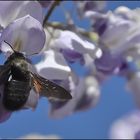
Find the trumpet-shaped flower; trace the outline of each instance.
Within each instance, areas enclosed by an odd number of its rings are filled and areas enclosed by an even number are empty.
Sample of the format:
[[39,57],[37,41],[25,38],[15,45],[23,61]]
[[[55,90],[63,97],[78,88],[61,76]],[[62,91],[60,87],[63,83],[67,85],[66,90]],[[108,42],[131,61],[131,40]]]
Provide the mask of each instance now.
[[[92,57],[93,61],[96,58],[100,58],[102,56],[102,52],[100,48],[96,47],[96,45],[91,41],[86,38],[83,37],[76,34],[76,33],[69,31],[65,31],[55,30],[55,31],[49,28],[49,32],[46,30],[45,29],[46,37],[45,50],[48,50],[50,48],[54,50],[54,52],[58,52],[62,54],[63,54],[64,57],[67,63],[73,63],[79,61],[84,65],[85,60],[84,55],[87,54],[91,56],[89,57]],[[50,35],[53,34],[53,36]]]

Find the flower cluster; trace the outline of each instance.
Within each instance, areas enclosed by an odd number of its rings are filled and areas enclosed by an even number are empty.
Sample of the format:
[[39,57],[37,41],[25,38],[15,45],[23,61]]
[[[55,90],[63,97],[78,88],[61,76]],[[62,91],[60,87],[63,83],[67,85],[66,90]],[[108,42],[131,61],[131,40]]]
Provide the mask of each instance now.
[[[49,11],[53,6],[53,2],[48,2],[48,1],[40,3],[36,1],[24,1],[20,2],[12,1],[8,2],[0,1],[1,8],[0,23],[1,28],[0,45],[1,52],[3,52],[8,58],[13,52],[12,48],[7,44],[10,44],[14,50],[24,54],[25,56],[29,56],[37,54],[36,56],[40,56],[40,61],[34,65],[35,71],[41,76],[45,78],[55,82],[69,91],[72,96],[72,99],[67,101],[49,100],[51,106],[50,109],[50,115],[53,117],[64,117],[64,116],[79,110],[87,109],[95,106],[99,98],[100,93],[99,89],[99,85],[98,81],[94,75],[89,72],[84,76],[77,75],[74,66],[77,62],[82,69],[84,69],[90,65],[87,59],[88,59],[93,63],[96,58],[100,58],[102,54],[101,49],[96,46],[96,43],[86,37],[74,32],[67,29],[66,30],[56,29],[50,26],[47,26],[48,21],[45,21],[43,7],[48,8],[48,13],[51,11]],[[21,109],[30,108],[35,109],[37,105],[39,98],[37,94],[32,90],[31,90],[27,101]],[[2,101],[4,92],[3,91],[4,84],[1,84],[1,97],[0,122],[6,121],[10,116],[12,112],[5,108]]]
[[[7,56],[12,53],[11,48],[4,41],[6,40],[13,48],[13,49],[26,55],[27,56],[35,55],[39,57],[39,61],[34,63],[34,69],[41,76],[54,82],[68,90],[72,96],[71,100],[64,101],[56,100],[49,100],[50,105],[49,116],[56,118],[61,118],[75,112],[84,110],[95,107],[100,98],[100,88],[103,82],[109,77],[113,75],[121,76],[127,79],[127,87],[133,94],[138,107],[140,106],[139,94],[140,90],[139,86],[140,68],[139,64],[140,34],[140,21],[139,14],[140,10],[139,8],[132,10],[126,7],[121,6],[113,11],[106,11],[105,8],[106,3],[104,1],[100,2],[90,1],[72,1],[75,6],[77,17],[79,17],[82,23],[82,19],[87,19],[90,24],[90,29],[86,28],[82,28],[77,25],[76,24],[72,15],[64,10],[65,12],[66,24],[59,21],[48,21],[55,7],[60,5],[63,1],[59,0],[57,1],[0,1],[0,50]],[[3,86],[1,83],[0,100],[0,122],[7,120],[10,116],[12,112],[5,109],[2,103],[3,93]],[[34,109],[37,105],[39,98],[32,89],[26,103],[22,109],[25,107]],[[113,134],[117,135],[114,131],[116,130],[116,126],[113,130]],[[140,128],[136,131],[139,132]],[[127,122],[121,125],[125,125]]]

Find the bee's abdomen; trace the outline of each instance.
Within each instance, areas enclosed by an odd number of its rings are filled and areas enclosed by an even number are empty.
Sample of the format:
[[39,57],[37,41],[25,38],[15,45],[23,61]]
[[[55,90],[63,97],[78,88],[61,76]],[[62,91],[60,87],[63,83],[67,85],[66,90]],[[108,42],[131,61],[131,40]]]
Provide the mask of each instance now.
[[11,79],[13,80],[7,82],[5,85],[4,92],[3,103],[6,109],[11,110],[9,111],[14,111],[20,109],[26,102],[28,98],[30,90],[29,82],[24,82],[15,80]]

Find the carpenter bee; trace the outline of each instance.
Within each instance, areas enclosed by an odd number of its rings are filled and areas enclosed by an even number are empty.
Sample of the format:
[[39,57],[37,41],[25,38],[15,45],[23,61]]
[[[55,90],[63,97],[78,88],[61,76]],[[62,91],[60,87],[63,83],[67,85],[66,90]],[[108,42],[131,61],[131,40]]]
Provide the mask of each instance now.
[[72,97],[69,92],[62,87],[42,77],[38,74],[33,72],[29,67],[29,65],[31,65],[28,60],[23,54],[19,52],[14,50],[13,48],[8,42],[4,41],[6,43],[10,46],[13,51],[13,52],[8,58],[4,64],[0,66],[0,85],[4,84],[4,91],[2,101],[5,108],[10,111],[14,111],[18,110],[23,107],[27,100],[31,89],[33,89],[36,93],[46,97],[49,99],[54,99],[67,100],[72,98]]

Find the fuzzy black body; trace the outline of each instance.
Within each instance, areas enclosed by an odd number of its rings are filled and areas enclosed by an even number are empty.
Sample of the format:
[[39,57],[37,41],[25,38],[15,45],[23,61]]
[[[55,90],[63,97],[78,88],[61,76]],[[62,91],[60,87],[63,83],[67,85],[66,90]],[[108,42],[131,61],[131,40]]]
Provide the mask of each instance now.
[[27,61],[23,55],[23,54],[16,52],[11,55],[5,63],[5,65],[8,65],[9,69],[7,78],[5,84],[4,89],[3,100],[3,104],[7,110],[14,111],[20,109],[26,102],[28,98],[30,90],[31,90],[31,81],[30,74],[28,70],[28,65]]
[[7,60],[4,64],[5,65],[0,66],[0,85],[4,85],[4,91],[2,99],[4,107],[8,110],[11,111],[15,111],[20,109],[23,107],[24,109],[24,106],[29,96],[31,88],[32,89],[34,90],[36,94],[39,94],[39,96],[43,96],[48,98],[50,100],[58,100],[65,101],[71,99],[72,97],[69,92],[62,87],[42,77],[36,73],[33,72],[31,67],[32,67],[29,62],[30,62],[23,54],[18,52],[14,52]]
[[0,85],[4,86],[3,94],[2,99],[3,104],[6,109],[10,111],[15,111],[20,109],[23,107],[24,109],[24,106],[29,96],[31,88],[32,89],[33,89],[35,93],[41,96],[47,97],[50,100],[58,100],[65,101],[71,99],[72,99],[72,97],[70,93],[62,87],[53,82],[49,80],[44,78],[35,72],[34,71],[32,68],[32,66],[29,59],[28,59],[21,53],[14,50],[10,44],[5,41],[4,42],[6,43],[12,48],[13,52],[13,54],[9,56],[9,57],[5,63],[3,64],[5,65],[0,65]]

